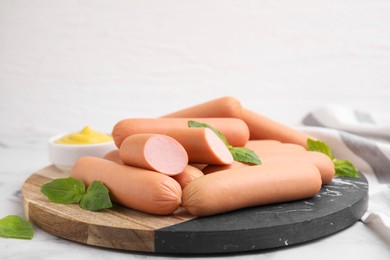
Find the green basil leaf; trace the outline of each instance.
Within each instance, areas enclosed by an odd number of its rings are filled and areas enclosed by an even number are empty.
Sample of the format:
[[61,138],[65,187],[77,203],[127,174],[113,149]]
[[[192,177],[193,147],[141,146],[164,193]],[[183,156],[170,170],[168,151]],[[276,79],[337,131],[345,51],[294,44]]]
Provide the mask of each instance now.
[[81,208],[92,211],[97,211],[102,209],[111,208],[112,204],[109,195],[109,190],[105,187],[103,183],[99,181],[95,181],[91,183],[91,184],[88,188],[86,194],[81,198],[80,205]]
[[48,183],[44,184],[41,188],[41,192],[48,197],[48,199],[54,202],[59,203],[66,204],[79,203],[81,199],[85,192],[85,187],[82,181],[71,177],[67,177],[69,178],[56,179]]
[[28,221],[21,217],[17,215],[10,215],[0,219],[0,237],[8,238],[27,239],[32,239],[34,235],[34,230],[32,224]]
[[191,128],[208,128],[210,129],[224,142],[226,146],[229,146],[229,144],[225,136],[219,131],[213,127],[205,123],[201,123],[191,120],[189,121],[188,122],[188,126]]
[[360,175],[358,171],[351,162],[350,162],[346,160],[340,160],[334,159],[333,162],[334,162],[335,170],[335,175],[338,176],[344,176],[356,178],[360,178]]
[[234,160],[236,161],[253,164],[257,165],[261,164],[261,161],[258,156],[254,151],[244,147],[237,147],[229,146],[229,151],[230,151],[232,155]]
[[333,155],[329,146],[324,142],[318,141],[320,140],[315,140],[308,138],[307,141],[307,150],[312,151],[317,151],[323,153],[327,155],[332,159],[333,159]]

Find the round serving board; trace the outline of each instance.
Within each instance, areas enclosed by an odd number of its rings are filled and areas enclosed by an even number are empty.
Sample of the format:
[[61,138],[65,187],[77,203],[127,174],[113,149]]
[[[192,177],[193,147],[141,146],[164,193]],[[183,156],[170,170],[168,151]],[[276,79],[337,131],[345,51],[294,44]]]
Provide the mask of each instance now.
[[68,205],[52,203],[39,191],[42,185],[56,178],[65,178],[69,175],[52,166],[48,166],[31,175],[25,182],[22,189],[24,210],[27,218],[42,229],[54,235],[70,240],[91,245],[102,247],[136,251],[162,253],[216,253],[237,252],[266,249],[287,246],[312,240],[332,234],[348,227],[357,221],[366,212],[368,204],[368,183],[364,176],[359,179],[344,177],[336,177],[329,185],[324,185],[319,193],[315,197],[305,200],[247,208],[223,214],[207,217],[196,218],[181,208],[169,216],[159,216],[147,214],[116,205],[112,208],[98,212],[92,212],[82,209],[76,204]]

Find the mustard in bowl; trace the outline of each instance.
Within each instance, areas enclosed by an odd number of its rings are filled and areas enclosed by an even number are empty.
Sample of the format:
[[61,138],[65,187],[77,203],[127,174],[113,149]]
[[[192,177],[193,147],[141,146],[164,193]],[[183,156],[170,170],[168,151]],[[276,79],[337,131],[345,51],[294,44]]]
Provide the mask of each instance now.
[[113,139],[111,135],[93,130],[89,126],[85,126],[81,131],[67,134],[56,135],[49,139],[48,145],[49,159],[51,163],[61,170],[70,172],[74,164],[80,157],[87,156],[103,157],[108,152],[116,149]]

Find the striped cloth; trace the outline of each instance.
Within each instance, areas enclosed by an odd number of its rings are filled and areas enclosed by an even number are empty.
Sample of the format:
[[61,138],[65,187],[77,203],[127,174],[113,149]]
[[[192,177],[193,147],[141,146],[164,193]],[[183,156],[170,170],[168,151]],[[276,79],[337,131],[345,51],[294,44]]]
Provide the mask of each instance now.
[[357,111],[350,108],[339,105],[331,104],[327,104],[312,111],[302,119],[303,126],[297,127],[301,130],[325,142],[330,146],[335,157],[339,159],[343,159],[351,161],[359,171],[363,173],[367,179],[369,184],[369,205],[367,213],[361,219],[362,222],[367,223],[375,221],[380,221],[390,232],[390,117],[386,118],[377,117],[373,114]]

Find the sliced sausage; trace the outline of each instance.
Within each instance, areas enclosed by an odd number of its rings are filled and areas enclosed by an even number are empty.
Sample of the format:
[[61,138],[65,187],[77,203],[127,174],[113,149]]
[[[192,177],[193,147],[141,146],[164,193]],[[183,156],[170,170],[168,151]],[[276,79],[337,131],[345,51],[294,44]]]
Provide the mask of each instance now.
[[190,163],[201,164],[230,164],[233,162],[233,158],[229,150],[226,145],[211,129],[207,128],[172,128],[163,133],[177,140],[184,148],[187,152]]
[[180,143],[170,136],[159,134],[134,134],[124,139],[119,149],[119,154],[121,161],[128,165],[137,167],[156,171],[168,175],[175,175],[181,173],[188,164],[188,156],[186,151]]

